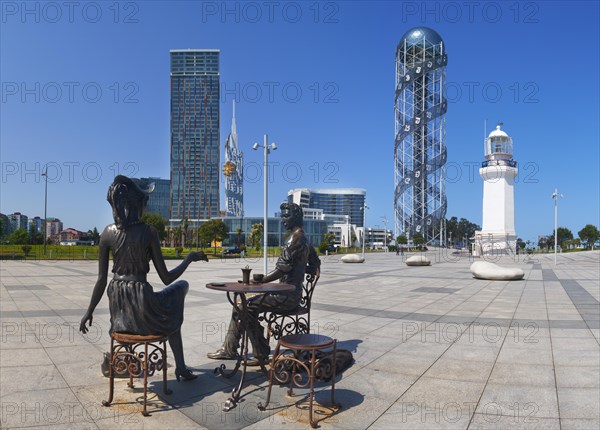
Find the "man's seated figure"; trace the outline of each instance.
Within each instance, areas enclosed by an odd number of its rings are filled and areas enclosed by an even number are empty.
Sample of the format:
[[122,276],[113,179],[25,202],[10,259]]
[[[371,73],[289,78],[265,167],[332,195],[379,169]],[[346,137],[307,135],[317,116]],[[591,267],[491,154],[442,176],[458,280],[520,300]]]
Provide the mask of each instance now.
[[[254,276],[254,281],[263,283],[271,282],[279,279],[281,283],[292,284],[296,287],[293,292],[277,294],[277,293],[261,294],[248,299],[248,307],[247,330],[254,354],[260,361],[268,358],[270,351],[269,345],[264,335],[264,331],[258,320],[259,313],[267,312],[288,312],[297,308],[302,296],[305,273],[319,274],[321,261],[303,233],[303,212],[299,205],[292,203],[284,203],[280,205],[282,225],[291,232],[282,249],[281,255],[278,259],[275,269],[267,275],[258,274]],[[237,359],[241,335],[236,322],[238,318],[237,312],[234,308],[226,337],[223,346],[215,352],[206,354],[209,359]]]

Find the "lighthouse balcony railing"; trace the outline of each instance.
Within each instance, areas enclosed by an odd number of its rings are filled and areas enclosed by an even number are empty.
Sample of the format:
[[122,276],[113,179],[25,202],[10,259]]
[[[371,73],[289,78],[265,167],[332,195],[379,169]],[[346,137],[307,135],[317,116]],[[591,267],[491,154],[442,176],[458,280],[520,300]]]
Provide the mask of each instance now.
[[513,160],[487,160],[483,162],[482,163],[482,168],[493,166],[498,166],[517,167],[517,161]]

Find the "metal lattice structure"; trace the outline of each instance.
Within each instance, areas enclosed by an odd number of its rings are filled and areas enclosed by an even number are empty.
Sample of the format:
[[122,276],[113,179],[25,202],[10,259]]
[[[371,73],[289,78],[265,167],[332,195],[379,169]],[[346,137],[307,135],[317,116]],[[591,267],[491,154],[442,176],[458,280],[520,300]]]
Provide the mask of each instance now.
[[443,170],[447,157],[445,138],[445,114],[447,110],[446,89],[446,74],[447,56],[443,40],[435,31],[424,27],[410,29],[402,38],[396,49],[395,133],[394,158],[395,172],[394,208],[395,214],[395,236],[404,235],[410,238],[416,233],[421,233],[426,243],[444,238],[444,225],[447,205]]
[[231,131],[225,144],[225,163],[223,167],[223,173],[225,178],[226,216],[243,217],[243,154],[238,147],[238,138],[236,130],[235,111],[235,102],[234,100],[232,123]]

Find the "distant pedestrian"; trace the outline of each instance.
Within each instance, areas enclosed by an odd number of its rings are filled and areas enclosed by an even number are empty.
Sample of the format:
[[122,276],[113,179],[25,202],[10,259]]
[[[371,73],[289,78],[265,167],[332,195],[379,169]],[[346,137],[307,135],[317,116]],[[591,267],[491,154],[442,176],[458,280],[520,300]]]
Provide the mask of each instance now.
[[396,255],[399,255],[400,250],[399,252],[399,249],[401,248],[397,247],[396,248]]
[[400,250],[401,257],[402,256],[404,255],[404,247],[401,247]]

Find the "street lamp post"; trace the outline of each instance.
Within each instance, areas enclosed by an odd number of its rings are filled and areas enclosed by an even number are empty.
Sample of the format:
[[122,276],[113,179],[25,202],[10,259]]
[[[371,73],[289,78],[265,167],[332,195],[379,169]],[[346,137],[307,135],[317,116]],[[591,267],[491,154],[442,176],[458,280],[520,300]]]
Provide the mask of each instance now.
[[365,251],[366,231],[366,210],[370,208],[365,203],[362,208],[363,212],[363,231],[362,250],[362,254],[363,260],[365,257]]
[[196,210],[196,252],[200,251],[199,250],[199,240],[200,236],[199,231],[199,216],[200,212],[198,202],[199,202],[198,195],[199,190],[200,192],[200,187],[194,184],[191,188],[192,191],[194,191],[194,206]]
[[[264,162],[263,166],[264,184],[264,226],[263,230],[264,259],[264,274],[267,275],[268,266],[267,262],[268,258],[268,250],[267,246],[268,242],[268,224],[267,226],[268,218],[268,155],[270,152],[270,150],[276,150],[278,146],[274,143],[268,144],[268,136],[266,133],[264,136],[264,141],[262,146],[264,150]],[[261,146],[260,144],[256,143],[252,146],[253,150],[258,150]]]
[[388,221],[385,215],[382,217],[382,221],[384,224],[384,252],[388,253],[387,242],[387,221]]
[[46,167],[46,171],[41,175],[45,177],[45,187],[44,218],[43,239],[43,253],[44,257],[46,255],[47,239],[47,192],[48,178],[48,174],[47,165]]
[[554,209],[554,260],[555,266],[557,263],[557,243],[558,245],[557,236],[557,229],[558,207],[558,200],[559,196],[563,198],[563,195],[558,193],[558,191],[555,187],[555,190],[552,196],[555,202]]

